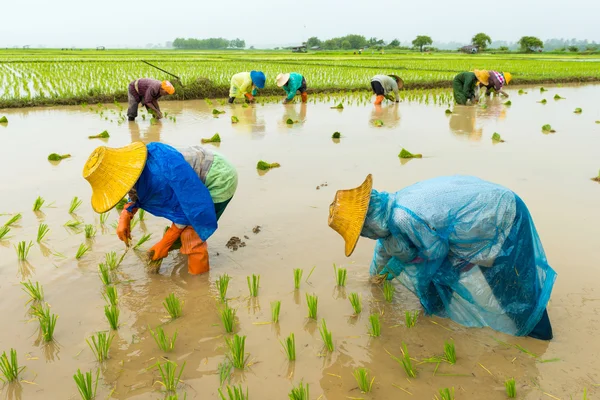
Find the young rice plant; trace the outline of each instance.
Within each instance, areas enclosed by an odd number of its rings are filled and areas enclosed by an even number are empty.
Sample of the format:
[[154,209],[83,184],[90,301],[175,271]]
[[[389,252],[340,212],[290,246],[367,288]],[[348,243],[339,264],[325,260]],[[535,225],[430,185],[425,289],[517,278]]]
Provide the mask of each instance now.
[[23,291],[28,294],[30,298],[29,302],[35,301],[39,301],[43,300],[44,295],[43,291],[43,287],[38,282],[32,283],[30,279],[28,282],[21,282],[22,288]]
[[249,291],[251,297],[257,297],[258,295],[259,289],[260,275],[257,275],[253,274],[252,277],[248,276],[247,280]]
[[106,332],[97,332],[95,335],[86,340],[88,345],[96,357],[97,361],[101,363],[109,358],[109,352],[111,344],[114,338],[114,335],[111,335]]
[[371,392],[371,391],[375,378],[376,377],[370,378],[370,372],[365,368],[358,368],[353,371],[353,374],[360,389],[362,393],[367,393]]
[[33,245],[33,242],[26,243],[25,241],[20,241],[17,246],[14,246],[17,253],[18,259],[20,261],[26,261],[30,250]]
[[167,361],[161,364],[157,363],[157,367],[161,376],[161,380],[157,381],[165,388],[165,390],[170,393],[175,393],[185,366],[186,362],[183,363],[178,374],[177,369],[178,365],[171,360],[167,360]]
[[327,328],[326,323],[324,318],[322,321],[322,325],[319,330],[323,341],[325,346],[329,352],[333,352],[334,350],[334,346],[332,338],[332,333]]
[[182,314],[182,309],[183,303],[180,299],[176,297],[174,293],[170,293],[165,299],[163,303],[164,308],[166,309],[172,319],[179,318]]
[[510,379],[506,380],[504,384],[505,384],[506,393],[509,398],[516,398],[516,383],[514,377]]
[[158,326],[154,332],[150,329],[150,332],[157,344],[160,349],[165,352],[169,352],[173,351],[175,344],[176,339],[178,335],[178,331],[176,330],[172,338],[169,338],[165,333],[162,327]]
[[118,307],[114,305],[108,305],[104,307],[105,313],[105,315],[109,323],[110,327],[114,330],[118,330],[118,325],[119,325],[118,321],[119,319],[120,311]]
[[230,355],[229,355],[231,362],[236,369],[244,369],[246,365],[248,358],[245,353],[245,344],[246,336],[240,336],[235,334],[233,338],[226,338],[226,342],[228,347],[230,351]]
[[217,278],[216,285],[219,292],[219,298],[221,302],[225,302],[226,300],[226,296],[230,279],[231,279],[229,275],[225,273],[225,274],[221,275]]
[[293,270],[294,278],[294,287],[295,289],[299,289],[303,273],[303,270],[301,269],[295,269]]
[[82,400],[93,400],[96,396],[96,392],[100,370],[98,369],[94,381],[91,370],[84,374],[78,369],[77,373],[73,377],[78,389],[81,396]]
[[220,311],[220,315],[224,328],[227,333],[233,333],[235,324],[236,309],[230,308],[226,302],[224,306]]
[[381,328],[380,317],[378,313],[375,313],[370,315],[369,319],[370,325],[369,330],[369,334],[373,337],[379,337],[381,333]]
[[354,292],[349,294],[349,300],[351,304],[354,311],[354,314],[357,315],[361,313],[362,311],[361,297],[356,293]]
[[395,290],[395,287],[391,281],[390,281],[385,280],[383,284],[383,291],[384,297],[387,302],[392,302]]
[[282,345],[286,354],[288,360],[291,361],[295,361],[296,359],[296,354],[295,337],[293,333],[292,333],[284,340],[286,341],[281,342]]
[[2,376],[0,379],[3,383],[7,383],[15,381],[19,378],[20,373],[24,370],[25,367],[19,367],[18,363],[17,354],[16,350],[11,348],[10,351],[10,357],[6,356],[8,355],[4,351],[0,357],[0,373]]
[[298,386],[293,388],[292,389],[288,396],[290,400],[308,400],[310,399],[309,388],[309,383],[308,385],[307,383],[305,387],[303,382],[300,382]]
[[272,322],[274,323],[278,323],[279,322],[279,318],[281,302],[279,301],[274,301],[271,303]]
[[70,205],[69,212],[71,214],[73,213],[81,206],[82,202],[76,195],[72,200]]
[[240,383],[240,385],[232,387],[227,384],[226,391],[227,398],[220,388],[218,390],[219,395],[221,400],[249,400],[248,391],[247,387],[245,394],[242,387]]
[[334,265],[334,271],[336,279],[337,286],[342,287],[344,287],[346,282],[347,274],[347,269],[343,268],[337,268],[335,264]]
[[46,235],[48,234],[50,230],[47,224],[43,223],[40,223],[39,228],[38,226],[37,241],[39,243],[41,243]]
[[306,297],[307,304],[308,310],[308,318],[316,320],[317,318],[318,300],[318,296],[314,295],[309,295],[307,292]]

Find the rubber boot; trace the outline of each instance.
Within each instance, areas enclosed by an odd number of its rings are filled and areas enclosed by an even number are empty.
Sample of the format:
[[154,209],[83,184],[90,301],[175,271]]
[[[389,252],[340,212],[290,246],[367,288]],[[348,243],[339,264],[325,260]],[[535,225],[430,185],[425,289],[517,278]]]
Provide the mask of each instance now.
[[303,92],[302,94],[301,92],[302,103],[307,103],[308,97],[307,92]]
[[374,103],[376,105],[381,105],[384,99],[384,96],[382,95],[378,95],[377,94],[376,99]]
[[235,97],[229,97],[228,99],[228,103],[231,104],[233,104],[235,99]]
[[197,275],[209,271],[209,257],[206,242],[202,241],[193,228],[188,226],[183,231],[181,235],[181,240],[182,246],[180,250],[181,253],[188,255],[188,272],[192,275]]
[[187,228],[181,229],[177,228],[176,224],[172,224],[172,225],[165,233],[162,239],[149,250],[148,253],[149,257],[154,261],[161,259],[166,257],[171,247],[177,240]]

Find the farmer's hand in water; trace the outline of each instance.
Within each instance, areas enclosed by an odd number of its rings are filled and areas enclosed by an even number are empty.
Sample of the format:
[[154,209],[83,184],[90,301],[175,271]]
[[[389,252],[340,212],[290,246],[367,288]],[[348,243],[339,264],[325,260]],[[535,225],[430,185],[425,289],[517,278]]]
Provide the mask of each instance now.
[[121,213],[118,224],[117,231],[117,235],[120,240],[124,242],[128,246],[131,239],[131,230],[130,223],[133,218],[134,214],[128,211],[128,209],[133,203],[127,203]]

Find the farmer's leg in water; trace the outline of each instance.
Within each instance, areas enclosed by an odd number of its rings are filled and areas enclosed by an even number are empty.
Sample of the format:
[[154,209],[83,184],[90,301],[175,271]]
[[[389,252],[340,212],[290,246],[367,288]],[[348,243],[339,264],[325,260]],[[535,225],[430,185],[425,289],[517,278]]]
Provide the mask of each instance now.
[[134,121],[138,114],[138,109],[140,101],[139,99],[130,92],[128,92],[128,109],[127,113],[129,122],[130,121]]
[[377,81],[371,81],[371,85],[372,89],[376,95],[375,105],[381,105],[384,99],[385,91],[381,83]]
[[307,85],[306,80],[304,77],[302,80],[302,84],[299,90],[301,94],[302,103],[307,103],[308,96],[307,93]]

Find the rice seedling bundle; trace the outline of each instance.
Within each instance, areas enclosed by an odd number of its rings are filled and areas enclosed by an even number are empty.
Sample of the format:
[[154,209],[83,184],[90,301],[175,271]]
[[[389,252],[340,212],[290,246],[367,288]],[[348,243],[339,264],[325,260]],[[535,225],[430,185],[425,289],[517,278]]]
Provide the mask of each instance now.
[[92,400],[96,398],[96,392],[98,383],[98,379],[100,371],[98,369],[94,380],[92,374],[93,372],[89,371],[84,374],[78,369],[77,373],[73,377],[76,384],[82,400]]
[[354,311],[354,314],[357,315],[361,313],[362,309],[362,305],[360,296],[356,292],[355,294],[354,292],[349,294],[349,300]]
[[318,296],[314,295],[309,295],[307,292],[306,297],[307,304],[308,310],[308,318],[316,320],[317,316],[318,302]]
[[279,318],[281,302],[279,301],[274,301],[272,302],[271,303],[271,309],[272,319],[271,319],[273,323],[277,323],[279,322]]
[[228,288],[228,284],[230,280],[231,279],[229,275],[225,273],[225,274],[221,275],[217,278],[216,285],[219,292],[219,298],[221,302],[225,302],[226,300],[226,296]]
[[291,361],[295,361],[296,359],[296,352],[295,337],[293,333],[292,333],[282,342],[281,343],[282,345],[286,354],[288,360]]
[[178,366],[174,361],[168,360],[163,363],[157,363],[156,366],[158,369],[162,380],[156,381],[163,386],[167,392],[172,393],[176,392],[177,387],[186,364],[186,362],[183,363],[178,373],[177,370]]
[[303,273],[303,270],[301,269],[295,269],[293,270],[294,278],[294,287],[295,289],[299,289]]
[[154,332],[153,330],[149,329],[152,336],[160,349],[165,352],[169,352],[173,351],[178,334],[177,329],[171,338],[167,336],[162,327],[158,326]]
[[95,335],[85,340],[92,351],[98,362],[102,362],[108,359],[109,355],[110,347],[114,338],[114,335],[111,335],[106,332],[97,332]]
[[227,333],[232,333],[234,329],[235,323],[236,310],[229,307],[226,302],[224,306],[220,311],[220,315],[222,323]]
[[228,385],[226,388],[226,391],[225,395],[220,387],[218,390],[219,395],[221,400],[249,400],[248,391],[247,387],[245,394],[242,387],[240,383],[240,385],[232,387]]
[[353,376],[354,376],[359,388],[363,393],[367,393],[371,392],[375,377],[371,378],[370,373],[366,368],[358,368],[353,371]]
[[322,339],[326,348],[329,352],[333,352],[334,350],[334,346],[332,338],[332,333],[327,328],[325,320],[323,318],[321,327],[319,328]]
[[8,383],[16,381],[19,377],[20,373],[24,370],[25,367],[19,367],[18,363],[17,354],[16,350],[11,348],[10,351],[10,358],[4,351],[0,357],[0,373],[1,375],[0,380],[4,383]]
[[381,328],[380,317],[378,313],[375,313],[370,315],[369,320],[370,325],[369,330],[369,334],[373,337],[379,337],[381,333]]
[[231,338],[226,338],[226,342],[230,352],[229,357],[232,364],[236,369],[244,369],[247,363],[248,357],[245,353],[245,344],[246,336],[240,336],[236,334]]
[[38,226],[37,241],[38,243],[42,242],[44,238],[49,232],[50,230],[47,224],[43,223],[40,223],[39,228]]
[[251,297],[258,297],[260,279],[260,275],[256,275],[254,274],[250,277],[249,275],[247,278],[248,287],[249,291]]
[[163,303],[164,308],[166,309],[172,319],[178,318],[182,315],[182,311],[183,303],[180,299],[176,297],[174,293],[170,293],[166,298]]

